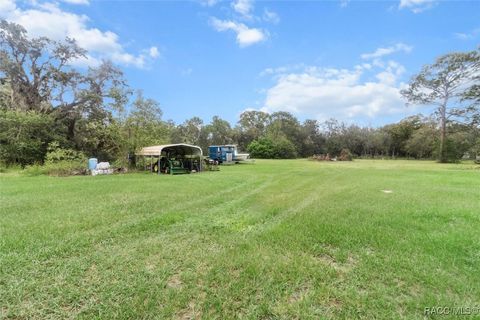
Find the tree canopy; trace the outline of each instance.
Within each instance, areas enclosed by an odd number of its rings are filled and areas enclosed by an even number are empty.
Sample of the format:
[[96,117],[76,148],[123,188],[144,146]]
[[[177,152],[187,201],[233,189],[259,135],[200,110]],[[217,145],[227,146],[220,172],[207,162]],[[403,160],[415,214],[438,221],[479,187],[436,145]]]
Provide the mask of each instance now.
[[309,157],[315,154],[328,154],[333,157],[347,152],[357,157],[389,157],[438,158],[442,161],[457,160],[466,155],[480,154],[480,116],[478,110],[480,103],[480,50],[443,55],[432,64],[425,66],[402,93],[409,103],[436,105],[436,113],[430,116],[412,116],[395,123],[376,128],[347,124],[333,119],[322,122],[308,118],[302,122],[289,112],[281,111],[270,113],[250,109],[240,114],[238,122],[233,125],[218,116],[213,116],[208,123],[195,116],[179,124],[164,120],[159,102],[146,97],[140,89],[133,95],[120,69],[107,60],[94,68],[74,67],[89,56],[72,38],[59,42],[44,37],[30,38],[22,26],[2,20],[0,26],[0,157],[1,163],[26,165],[58,159],[66,160],[65,155],[75,155],[75,159],[94,156],[104,160],[127,162],[138,149],[148,145],[172,143],[187,143],[201,146],[206,152],[208,145],[237,144],[242,151],[248,150],[256,158],[284,158]]
[[463,119],[471,119],[476,121],[478,117],[478,111],[474,104],[465,104],[465,100],[473,100],[478,101],[478,88],[480,69],[480,49],[472,51],[468,52],[449,53],[438,58],[433,64],[425,65],[419,73],[413,77],[408,88],[402,91],[403,96],[411,103],[418,104],[432,105],[436,106],[436,115],[439,120],[440,134],[439,139],[440,143],[439,148],[439,162],[448,162],[448,124]]

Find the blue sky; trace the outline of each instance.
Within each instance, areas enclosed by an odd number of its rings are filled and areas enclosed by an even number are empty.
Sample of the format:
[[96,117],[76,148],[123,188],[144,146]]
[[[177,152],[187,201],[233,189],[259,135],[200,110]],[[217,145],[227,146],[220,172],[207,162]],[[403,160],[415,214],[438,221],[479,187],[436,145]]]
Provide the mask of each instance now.
[[430,63],[438,56],[447,52],[473,50],[480,42],[480,1],[446,1],[424,0],[374,1],[262,1],[244,0],[222,1],[209,0],[187,1],[98,1],[94,0],[28,1],[0,0],[0,17],[23,24],[31,34],[61,39],[69,35],[90,51],[89,60],[76,62],[79,66],[94,65],[102,58],[111,59],[122,68],[132,88],[144,90],[144,94],[160,102],[165,118],[179,122],[196,115],[207,121],[215,114],[235,124],[240,113],[247,109],[264,110],[270,112],[281,110],[290,111],[301,119],[310,118],[324,120],[333,117],[341,120],[374,126],[398,120],[410,114],[429,111],[420,107],[406,108],[398,92],[423,64]]

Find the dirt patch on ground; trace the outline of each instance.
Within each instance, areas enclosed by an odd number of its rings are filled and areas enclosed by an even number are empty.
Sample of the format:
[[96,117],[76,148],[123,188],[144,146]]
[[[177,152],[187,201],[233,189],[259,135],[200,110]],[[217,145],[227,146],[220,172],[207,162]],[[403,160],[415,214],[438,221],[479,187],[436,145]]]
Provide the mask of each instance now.
[[200,305],[201,306],[205,300],[207,296],[205,292],[201,292],[196,298],[190,301],[187,307],[181,310],[175,315],[175,319],[188,320],[196,319],[200,319],[204,318],[202,312]]
[[184,320],[200,319],[201,317],[201,313],[195,308],[195,304],[192,300],[187,307],[181,310],[176,314],[175,319]]
[[308,294],[310,290],[310,285],[305,284],[305,285],[302,286],[298,288],[292,293],[288,299],[288,303],[291,304],[297,303],[298,302],[304,299]]
[[179,289],[182,288],[183,284],[183,283],[179,274],[175,274],[169,278],[167,282],[167,287],[175,289]]
[[320,255],[314,256],[315,261],[322,263],[321,264],[329,266],[337,271],[337,272],[342,273],[347,273],[351,271],[356,265],[358,261],[357,260],[353,255],[348,255],[348,256],[345,262],[341,262],[337,260],[333,257],[329,255],[325,254]]

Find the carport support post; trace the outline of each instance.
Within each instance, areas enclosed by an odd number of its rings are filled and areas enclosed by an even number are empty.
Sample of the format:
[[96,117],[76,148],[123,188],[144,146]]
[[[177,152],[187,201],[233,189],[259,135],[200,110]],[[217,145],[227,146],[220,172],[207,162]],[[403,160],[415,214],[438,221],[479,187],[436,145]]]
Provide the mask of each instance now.
[[152,163],[153,157],[151,154],[150,159],[150,172],[153,172],[153,167]]
[[157,174],[160,175],[160,172],[161,168],[160,170],[161,166],[161,156],[159,155],[158,161]]

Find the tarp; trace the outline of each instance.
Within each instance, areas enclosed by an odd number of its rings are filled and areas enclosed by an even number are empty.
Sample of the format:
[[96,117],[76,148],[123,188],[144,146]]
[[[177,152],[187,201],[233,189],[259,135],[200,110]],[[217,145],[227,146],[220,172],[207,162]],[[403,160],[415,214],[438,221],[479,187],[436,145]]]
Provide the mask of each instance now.
[[162,145],[145,147],[135,154],[141,156],[160,156],[163,151],[169,152],[174,151],[179,154],[188,155],[193,155],[202,156],[203,154],[201,148],[197,146],[186,144],[170,144],[166,145]]

